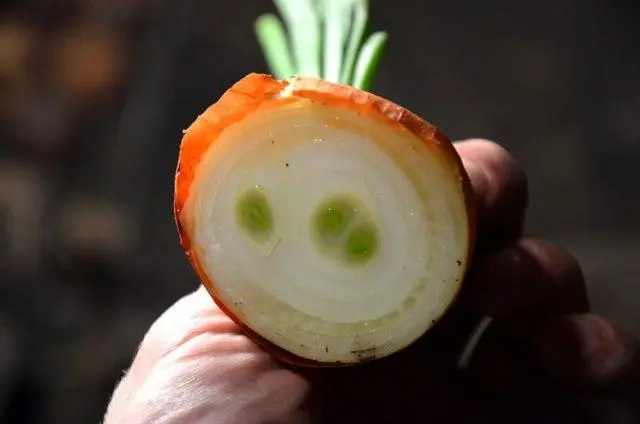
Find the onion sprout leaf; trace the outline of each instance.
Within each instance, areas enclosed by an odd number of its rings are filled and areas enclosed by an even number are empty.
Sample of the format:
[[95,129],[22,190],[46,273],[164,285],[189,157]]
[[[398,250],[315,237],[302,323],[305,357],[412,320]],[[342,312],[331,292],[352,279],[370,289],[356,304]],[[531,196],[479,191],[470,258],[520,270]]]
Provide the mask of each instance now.
[[379,66],[388,38],[386,32],[377,32],[367,37],[369,0],[273,0],[275,5],[284,24],[273,14],[264,14],[258,18],[255,25],[257,38],[269,68],[276,78],[282,79],[294,76],[309,76],[366,90],[370,88],[372,80]]
[[286,25],[288,31],[297,68],[297,74],[305,76],[316,76],[321,75],[321,43],[322,37],[320,17],[314,0],[273,0]]
[[323,59],[324,71],[323,75],[324,79],[331,82],[340,83],[342,79],[343,57],[350,30],[350,22],[351,2],[342,0],[323,0],[318,3],[322,9],[324,21],[324,55]]
[[351,83],[355,87],[364,90],[369,90],[371,85],[372,79],[377,70],[386,45],[387,38],[387,34],[383,32],[376,32],[369,37],[362,47],[356,63],[353,79]]
[[255,24],[255,30],[258,41],[264,53],[265,58],[269,67],[276,78],[281,79],[288,78],[296,73],[296,69],[293,62],[286,35],[284,28],[278,17],[272,14],[266,14],[259,17]]
[[358,54],[359,49],[362,43],[368,21],[368,0],[351,0],[351,24],[348,44],[345,56],[345,61],[342,75],[341,76],[341,83],[346,84],[351,84],[353,74],[353,70]]

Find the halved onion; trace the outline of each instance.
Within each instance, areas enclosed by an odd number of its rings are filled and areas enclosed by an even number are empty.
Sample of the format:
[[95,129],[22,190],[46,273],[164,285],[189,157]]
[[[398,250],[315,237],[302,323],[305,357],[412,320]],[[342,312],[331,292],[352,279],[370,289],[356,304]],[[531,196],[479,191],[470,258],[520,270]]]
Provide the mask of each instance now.
[[469,262],[474,239],[475,224],[469,180],[451,143],[436,128],[398,105],[358,89],[311,78],[277,81],[266,75],[250,74],[234,85],[186,130],[181,147],[175,187],[175,214],[183,246],[196,272],[216,303],[256,341],[285,361],[306,365],[354,364],[383,357],[405,348],[421,336],[445,313],[457,294]]

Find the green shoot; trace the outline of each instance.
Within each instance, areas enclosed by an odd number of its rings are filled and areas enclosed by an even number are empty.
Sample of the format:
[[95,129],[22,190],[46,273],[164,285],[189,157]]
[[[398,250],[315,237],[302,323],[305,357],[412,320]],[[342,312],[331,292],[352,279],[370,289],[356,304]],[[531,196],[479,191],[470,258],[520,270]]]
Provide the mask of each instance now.
[[294,55],[297,68],[295,73],[305,76],[315,76],[320,75],[321,71],[320,61],[321,59],[321,40],[322,36],[320,19],[315,6],[315,0],[273,0],[286,24],[290,38],[290,42]]
[[351,30],[347,47],[343,72],[341,76],[341,83],[346,84],[352,84],[353,68],[358,56],[358,52],[362,44],[368,19],[368,0],[354,0],[350,2],[351,4],[351,14],[352,12]]
[[344,47],[347,41],[350,25],[349,18],[350,10],[349,3],[342,0],[326,0],[321,2],[322,13],[323,11],[325,37],[324,40],[324,72],[323,77],[328,81],[339,83],[341,80],[341,76],[343,63]]
[[276,78],[281,79],[293,76],[309,76],[366,90],[370,89],[372,80],[379,66],[387,39],[386,32],[379,32],[366,36],[369,0],[273,0],[282,20],[272,14],[266,14],[259,17],[255,26],[257,38],[269,68]]
[[274,14],[266,14],[259,17],[255,24],[255,29],[258,41],[264,53],[265,58],[269,67],[276,78],[283,79],[295,74],[295,67],[291,57],[285,31],[281,22]]
[[383,32],[377,32],[369,37],[362,47],[355,68],[354,75],[352,81],[353,85],[363,90],[369,90],[374,75],[377,70],[383,54],[387,39],[387,34]]

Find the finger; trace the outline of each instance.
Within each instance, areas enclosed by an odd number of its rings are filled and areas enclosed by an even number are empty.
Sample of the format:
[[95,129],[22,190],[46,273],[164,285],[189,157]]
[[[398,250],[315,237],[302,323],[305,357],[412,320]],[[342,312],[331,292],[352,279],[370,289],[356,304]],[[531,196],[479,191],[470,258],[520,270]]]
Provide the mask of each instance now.
[[478,139],[455,142],[455,147],[460,156],[471,181],[472,186],[476,195],[479,233],[481,239],[494,239],[520,235],[523,226],[528,200],[528,186],[526,176],[514,158],[503,148],[494,142]]
[[574,314],[545,321],[531,328],[529,342],[533,353],[546,370],[563,381],[584,386],[596,386],[605,387],[631,385],[640,383],[640,342],[631,334],[617,327],[605,319],[593,314]]
[[562,314],[586,312],[589,306],[586,286],[580,266],[568,252],[546,241],[529,238],[524,238],[508,246],[491,250],[478,256],[471,269],[465,288],[465,296],[477,312],[498,318],[507,318],[512,321],[520,318],[527,319]]

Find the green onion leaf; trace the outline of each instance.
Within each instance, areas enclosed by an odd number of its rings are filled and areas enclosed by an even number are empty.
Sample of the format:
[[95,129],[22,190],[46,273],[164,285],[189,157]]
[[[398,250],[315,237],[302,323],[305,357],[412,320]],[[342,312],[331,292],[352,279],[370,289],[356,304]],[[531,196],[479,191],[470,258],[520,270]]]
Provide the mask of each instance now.
[[368,19],[368,0],[353,0],[351,6],[351,11],[347,13],[351,16],[351,25],[348,43],[344,59],[343,67],[340,82],[343,84],[350,84],[352,80],[353,70],[357,56],[365,31]]
[[319,17],[313,0],[273,0],[286,25],[291,42],[297,69],[297,74],[301,76],[307,76],[321,78],[321,68],[320,64],[321,50],[321,28]]
[[353,86],[362,90],[369,91],[373,77],[377,69],[384,52],[388,35],[384,32],[376,32],[369,37],[362,47],[356,64],[352,84]]
[[266,60],[269,68],[277,79],[281,79],[293,76],[296,72],[289,48],[284,28],[280,20],[274,14],[266,14],[261,16],[256,20],[255,27],[256,35]]
[[256,34],[269,68],[276,78],[283,79],[294,76],[303,76],[314,77],[337,83],[353,86],[368,91],[382,56],[387,39],[386,32],[378,32],[365,39],[367,31],[369,0],[273,0],[281,18],[273,14],[266,14],[259,17],[255,24]]
[[323,78],[331,82],[339,83],[341,80],[341,74],[343,66],[343,57],[350,27],[350,13],[352,8],[353,0],[318,0],[319,4],[322,8],[324,20],[324,67]]

